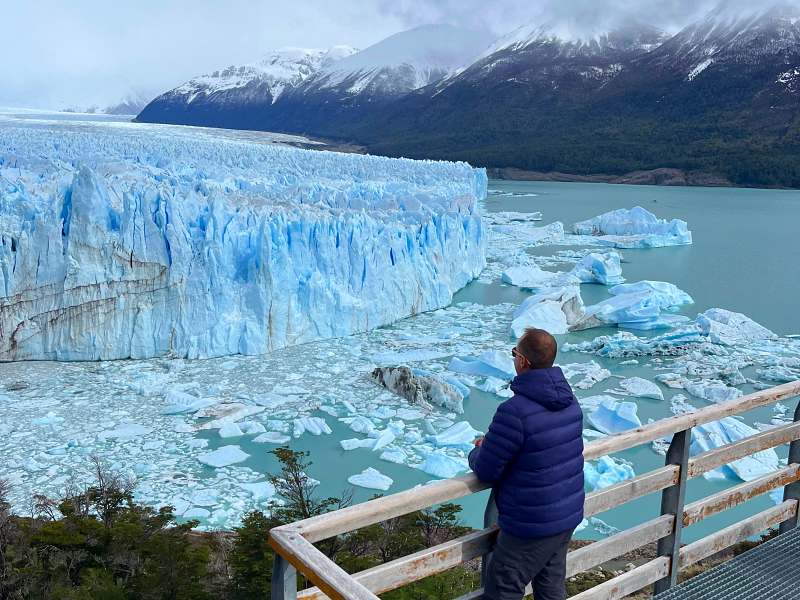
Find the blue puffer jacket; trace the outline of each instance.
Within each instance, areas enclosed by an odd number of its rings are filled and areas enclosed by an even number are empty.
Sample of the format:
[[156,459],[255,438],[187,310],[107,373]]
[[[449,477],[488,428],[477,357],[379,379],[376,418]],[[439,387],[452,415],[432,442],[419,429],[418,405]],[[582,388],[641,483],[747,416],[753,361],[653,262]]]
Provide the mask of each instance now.
[[526,539],[552,536],[575,528],[583,519],[584,490],[582,429],[583,417],[581,409],[560,367],[527,371],[517,376],[511,383],[514,396],[499,406],[482,444],[470,453],[470,466],[481,481],[493,484],[499,513],[499,527],[512,536]]

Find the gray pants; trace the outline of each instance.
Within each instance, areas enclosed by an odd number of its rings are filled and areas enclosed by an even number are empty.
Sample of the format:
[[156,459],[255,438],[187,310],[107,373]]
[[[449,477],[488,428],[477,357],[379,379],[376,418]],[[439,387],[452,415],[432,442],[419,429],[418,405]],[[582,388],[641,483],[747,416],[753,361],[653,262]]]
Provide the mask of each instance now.
[[566,572],[566,558],[569,542],[573,534],[571,530],[548,538],[525,539],[517,538],[501,531],[489,562],[485,580],[484,598],[488,600],[522,600],[527,585],[532,582],[535,600],[566,600],[565,580]]

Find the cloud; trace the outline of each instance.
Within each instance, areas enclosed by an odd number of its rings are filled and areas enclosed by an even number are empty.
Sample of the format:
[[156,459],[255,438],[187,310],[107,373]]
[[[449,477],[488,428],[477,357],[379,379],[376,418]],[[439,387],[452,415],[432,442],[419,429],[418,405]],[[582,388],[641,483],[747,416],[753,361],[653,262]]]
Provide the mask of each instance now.
[[[488,29],[498,36],[535,20],[567,22],[571,31],[592,30],[633,18],[674,30],[712,8],[719,0],[447,0],[302,0],[293,3],[282,0],[122,0],[113,3],[106,0],[31,0],[4,3],[0,32],[0,105],[51,107],[109,105],[135,90],[155,95],[192,77],[222,67],[254,61],[275,48],[286,46],[325,47],[341,43],[363,48],[401,30],[427,23],[446,23],[478,30]],[[734,10],[763,5],[763,0],[728,0]]]

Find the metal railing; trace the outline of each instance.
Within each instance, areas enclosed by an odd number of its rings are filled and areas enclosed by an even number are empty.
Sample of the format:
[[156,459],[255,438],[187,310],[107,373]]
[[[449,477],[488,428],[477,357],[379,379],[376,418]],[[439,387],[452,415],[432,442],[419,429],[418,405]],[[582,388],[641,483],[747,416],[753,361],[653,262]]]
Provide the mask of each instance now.
[[[657,541],[657,557],[576,596],[575,600],[606,600],[620,598],[654,583],[656,593],[676,585],[679,570],[780,523],[780,533],[797,526],[800,483],[800,402],[794,414],[794,421],[691,457],[688,452],[694,427],[800,395],[800,380],[732,400],[587,443],[584,452],[586,461],[635,447],[672,435],[665,466],[586,495],[584,510],[587,518],[654,492],[662,491],[660,516],[568,553],[567,577],[593,568],[633,550]],[[489,487],[470,474],[390,495],[271,530],[270,543],[276,552],[271,592],[273,600],[317,599],[377,600],[377,595],[447,570],[472,559],[487,556],[492,550],[497,533],[492,501],[487,507],[484,529],[355,574],[348,574],[312,544],[323,540],[485,490]],[[753,481],[742,483],[692,503],[684,503],[687,480],[759,451],[790,443],[788,466]],[[783,502],[682,547],[682,529],[778,487],[784,487]],[[316,586],[297,592],[297,569]],[[482,590],[476,590],[460,600],[481,598]]]

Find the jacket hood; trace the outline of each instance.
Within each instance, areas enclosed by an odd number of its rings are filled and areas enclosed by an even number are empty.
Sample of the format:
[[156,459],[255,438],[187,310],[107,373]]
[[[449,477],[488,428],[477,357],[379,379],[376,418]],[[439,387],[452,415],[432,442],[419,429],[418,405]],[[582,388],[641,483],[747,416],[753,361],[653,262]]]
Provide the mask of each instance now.
[[533,369],[516,376],[511,382],[510,387],[514,393],[524,396],[551,411],[558,411],[568,407],[575,399],[573,392],[561,369],[557,367],[540,369]]

